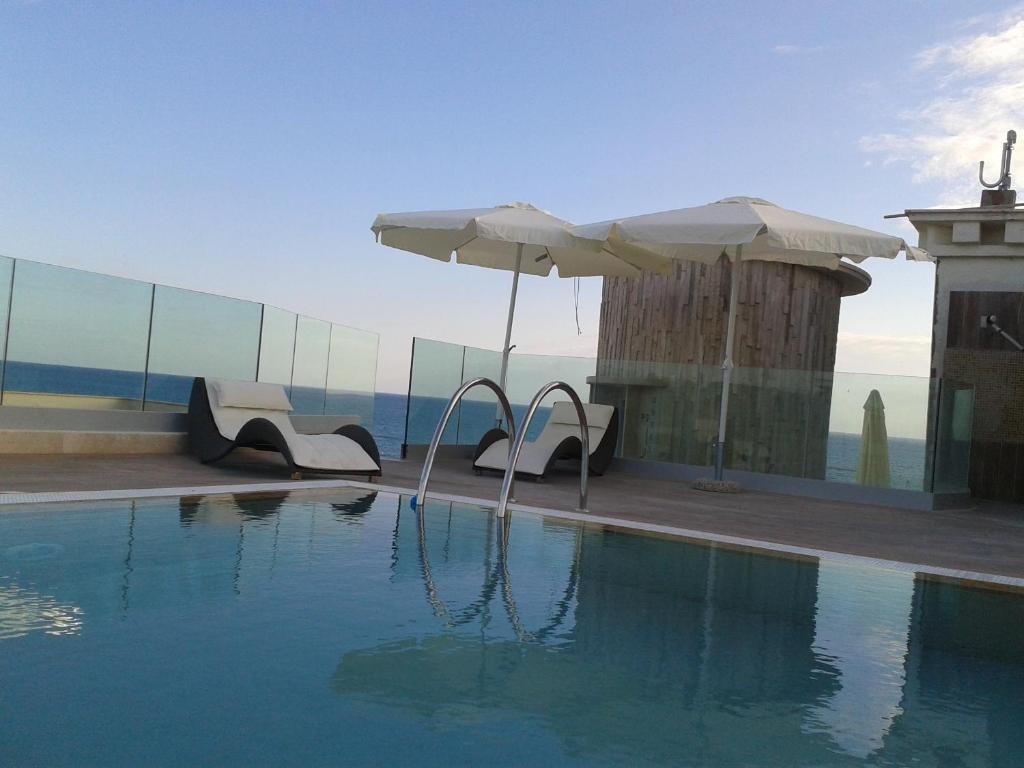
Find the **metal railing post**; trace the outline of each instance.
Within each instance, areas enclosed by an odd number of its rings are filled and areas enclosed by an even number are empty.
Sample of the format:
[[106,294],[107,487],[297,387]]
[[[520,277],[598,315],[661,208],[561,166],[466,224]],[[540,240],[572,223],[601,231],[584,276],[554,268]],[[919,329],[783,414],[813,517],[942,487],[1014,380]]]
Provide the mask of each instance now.
[[425,458],[417,493],[415,500],[415,506],[420,507],[425,503],[429,479],[436,453],[451,415],[465,394],[471,389],[477,386],[484,386],[492,390],[496,395],[508,421],[509,429],[510,458],[512,442],[516,437],[513,413],[508,400],[501,388],[493,380],[483,377],[478,377],[463,383],[451,398],[436,428]]
[[514,481],[515,470],[525,439],[529,427],[543,399],[552,391],[559,390],[568,394],[575,407],[580,427],[582,447],[579,504],[578,511],[586,513],[589,466],[589,430],[583,405],[575,390],[565,382],[555,381],[543,386],[532,400],[518,434],[511,447],[506,470],[503,480],[497,508],[497,517],[504,517]]

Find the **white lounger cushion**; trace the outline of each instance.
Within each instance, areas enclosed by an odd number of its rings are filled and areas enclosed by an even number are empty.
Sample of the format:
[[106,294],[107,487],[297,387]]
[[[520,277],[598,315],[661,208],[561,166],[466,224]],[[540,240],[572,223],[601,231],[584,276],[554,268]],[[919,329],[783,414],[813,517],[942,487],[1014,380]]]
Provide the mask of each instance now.
[[214,380],[208,383],[215,398],[211,398],[211,403],[221,407],[231,407],[280,411],[289,412],[293,410],[292,406],[282,386],[274,384],[221,380]]
[[[575,407],[570,401],[555,402],[545,427],[535,441],[525,443],[520,454],[516,470],[527,474],[542,475],[555,449],[567,437],[579,437],[580,433]],[[614,410],[613,406],[588,403],[583,408],[588,424],[589,448],[591,454],[596,450],[609,426]],[[507,466],[509,443],[508,439],[501,439],[490,445],[474,463],[475,467],[504,471]]]
[[329,434],[315,435],[303,435],[294,433],[285,436],[296,465],[312,469],[333,470],[343,470],[352,472],[375,471],[381,469],[357,442],[342,435]]
[[[227,439],[234,440],[244,425],[253,419],[262,418],[274,424],[285,438],[295,464],[304,468],[353,472],[376,471],[380,468],[358,443],[343,435],[303,435],[296,432],[288,414],[292,408],[281,385],[247,382],[232,382],[221,380],[207,380],[207,389],[212,415],[219,432]],[[228,402],[262,403],[272,407],[228,406],[222,405],[225,395]],[[267,391],[261,392],[256,390],[277,390],[276,394]]]

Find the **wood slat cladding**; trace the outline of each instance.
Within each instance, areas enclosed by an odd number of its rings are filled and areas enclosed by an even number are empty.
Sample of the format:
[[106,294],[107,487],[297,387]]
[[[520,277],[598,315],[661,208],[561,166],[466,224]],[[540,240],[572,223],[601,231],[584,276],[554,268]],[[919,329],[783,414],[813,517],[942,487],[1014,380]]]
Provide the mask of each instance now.
[[1024,342],[1024,293],[1019,292],[963,291],[950,291],[947,331],[947,349],[960,348],[980,350],[1017,351],[1008,341],[990,328],[982,327],[981,318],[995,314],[999,326],[1012,337]]
[[[692,364],[720,364],[724,350],[730,280],[733,265],[722,264],[710,265],[679,262],[670,276],[646,274],[636,278],[605,278],[602,295],[598,357],[605,360]],[[841,294],[841,282],[828,272],[789,264],[751,261],[742,265],[734,360],[737,366],[831,372],[834,368]]]
[[[618,406],[623,415],[622,454],[630,457],[695,464],[710,464],[716,435],[732,264],[711,265],[678,262],[669,276],[646,274],[636,278],[604,278],[594,399]],[[751,261],[742,265],[734,353],[736,366],[727,437],[726,466],[754,471],[820,478],[825,476],[832,372],[834,367],[842,284],[839,276],[828,271],[787,264]]]

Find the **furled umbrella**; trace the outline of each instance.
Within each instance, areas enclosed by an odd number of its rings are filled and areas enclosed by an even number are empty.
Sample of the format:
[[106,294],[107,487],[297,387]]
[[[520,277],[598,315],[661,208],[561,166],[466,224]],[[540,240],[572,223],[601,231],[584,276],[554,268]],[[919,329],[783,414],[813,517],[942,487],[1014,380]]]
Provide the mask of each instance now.
[[505,388],[512,329],[520,274],[547,276],[556,265],[559,277],[612,276],[634,276],[643,271],[668,271],[671,262],[657,254],[625,244],[618,246],[592,241],[580,242],[570,232],[568,222],[526,203],[517,202],[490,208],[394,213],[381,213],[374,221],[372,229],[380,243],[449,263],[454,252],[457,262],[513,272],[512,284],[498,385]]
[[872,390],[864,405],[864,414],[859,458],[856,479],[858,484],[887,488],[891,486],[891,480],[887,431],[885,417],[885,407],[878,390]]
[[733,262],[731,279],[718,436],[715,454],[715,480],[722,481],[726,429],[733,358],[733,350],[741,262],[750,260],[769,261],[837,269],[844,257],[858,263],[870,257],[895,258],[902,249],[911,260],[930,260],[926,253],[910,246],[901,238],[785,209],[759,198],[730,197],[711,204],[577,226],[571,232],[578,237],[614,250],[621,247],[639,248],[664,258],[713,264],[723,258]]

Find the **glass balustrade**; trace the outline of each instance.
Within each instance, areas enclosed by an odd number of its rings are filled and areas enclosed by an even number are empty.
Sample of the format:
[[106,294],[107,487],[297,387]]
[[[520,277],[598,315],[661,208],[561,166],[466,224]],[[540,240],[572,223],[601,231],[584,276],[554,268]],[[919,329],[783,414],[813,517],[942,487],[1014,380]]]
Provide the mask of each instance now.
[[286,388],[297,413],[351,416],[367,426],[373,426],[378,334],[304,317],[263,304],[28,261],[0,257],[0,402],[6,406],[169,411],[186,411],[193,377],[200,376],[281,384]]
[[[974,390],[965,385],[919,377],[765,369],[735,368],[732,379],[726,437],[726,467],[736,470],[906,490],[957,493],[967,491]],[[623,458],[701,466],[712,465],[723,389],[720,365],[686,365],[512,353],[510,357],[506,389],[514,410],[521,416],[534,393],[551,380],[568,381],[584,399],[617,407],[620,421],[618,455]],[[406,445],[427,445],[447,400],[462,381],[477,376],[499,377],[499,352],[415,338],[410,382]],[[497,422],[495,397],[483,389],[467,397],[445,434],[446,444],[472,446]],[[547,420],[541,414],[527,438],[535,439]]]

